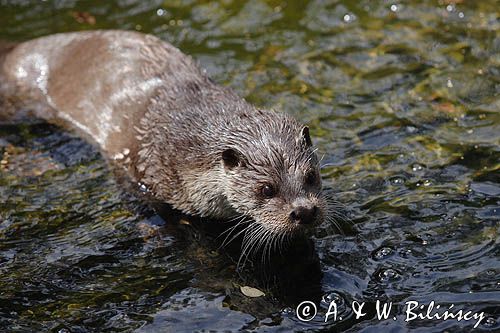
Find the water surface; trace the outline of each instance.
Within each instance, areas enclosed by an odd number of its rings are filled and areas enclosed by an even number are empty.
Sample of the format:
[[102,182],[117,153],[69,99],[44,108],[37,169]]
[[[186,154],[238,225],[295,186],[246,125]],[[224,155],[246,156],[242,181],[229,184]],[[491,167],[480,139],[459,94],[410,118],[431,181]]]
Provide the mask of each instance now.
[[[486,313],[477,330],[500,331],[500,248],[499,243],[500,197],[500,21],[497,1],[252,1],[204,1],[184,0],[162,1],[0,1],[0,39],[23,40],[58,32],[106,28],[136,30],[154,34],[194,56],[216,81],[231,87],[254,104],[290,114],[309,125],[322,158],[324,183],[334,198],[345,205],[354,226],[336,234],[325,225],[312,237],[313,255],[308,257],[309,243],[291,250],[308,258],[290,270],[310,273],[303,275],[273,275],[280,282],[287,281],[279,290],[249,272],[237,273],[234,258],[225,250],[219,250],[212,234],[195,224],[180,223],[172,216],[160,217],[124,189],[97,150],[71,134],[45,123],[0,124],[0,327],[7,332],[51,331],[56,332],[147,332],[242,331],[277,332],[334,330],[358,331],[470,332],[474,322],[447,320],[417,320],[405,322],[404,303],[413,300],[426,304],[433,300],[447,307]],[[343,320],[324,322],[321,316],[309,322],[298,321],[294,309],[300,300],[318,300],[321,315],[331,300],[336,300]],[[393,302],[393,317],[380,321],[375,314],[375,301]],[[267,296],[248,299],[239,289],[247,284],[262,289]],[[366,316],[356,319],[350,305],[352,301],[365,302]],[[276,264],[282,273],[293,263]]]

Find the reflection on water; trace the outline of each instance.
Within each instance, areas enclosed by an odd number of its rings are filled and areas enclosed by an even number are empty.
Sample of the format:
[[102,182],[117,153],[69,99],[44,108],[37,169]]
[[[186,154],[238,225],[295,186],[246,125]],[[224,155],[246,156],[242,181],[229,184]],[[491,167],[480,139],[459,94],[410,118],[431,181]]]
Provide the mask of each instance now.
[[[178,219],[168,213],[161,218],[124,190],[97,151],[79,139],[52,126],[42,123],[0,125],[0,328],[15,332],[48,331],[60,332],[129,331],[136,329],[144,332],[212,330],[298,331],[328,329],[357,331],[366,330],[469,331],[474,323],[449,320],[416,320],[405,324],[404,303],[414,299],[425,305],[432,301],[475,312],[486,312],[480,329],[494,331],[500,329],[499,163],[500,125],[499,72],[500,60],[499,17],[497,1],[425,1],[399,2],[347,1],[105,1],[0,1],[0,38],[20,40],[63,31],[104,28],[134,29],[158,35],[195,57],[216,81],[228,85],[254,103],[288,113],[309,124],[323,158],[323,179],[333,196],[347,207],[355,225],[352,231],[334,235],[329,228],[320,227],[312,241],[299,243],[282,258],[273,260],[274,273],[254,263],[236,272],[237,243],[219,251],[215,226],[197,221],[176,223]],[[320,316],[309,322],[299,322],[293,308],[302,300],[316,301],[322,314],[335,299],[342,322],[324,322]],[[378,320],[375,313],[375,301],[393,302],[396,319]],[[267,295],[251,299],[240,292],[241,285],[259,286]],[[350,306],[353,301],[364,302],[367,315],[357,320]]]

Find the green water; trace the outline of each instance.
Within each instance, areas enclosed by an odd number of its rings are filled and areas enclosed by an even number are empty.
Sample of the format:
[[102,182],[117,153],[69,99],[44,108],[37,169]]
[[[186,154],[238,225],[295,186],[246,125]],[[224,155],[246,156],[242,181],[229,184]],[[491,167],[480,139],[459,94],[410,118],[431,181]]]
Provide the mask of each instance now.
[[[353,332],[402,331],[471,331],[474,321],[413,320],[405,323],[404,303],[415,299],[426,305],[433,300],[444,305],[486,314],[478,329],[497,332],[500,328],[500,97],[500,7],[497,1],[230,1],[173,0],[169,1],[0,1],[0,39],[22,40],[58,32],[95,29],[133,29],[159,36],[196,58],[215,80],[234,89],[252,103],[291,114],[309,126],[322,159],[324,183],[334,198],[344,204],[354,225],[342,234],[320,226],[312,240],[315,248],[310,270],[294,259],[282,265],[303,273],[275,279],[289,282],[277,289],[246,271],[238,273],[229,250],[219,250],[213,236],[194,223],[178,225],[168,214],[164,221],[135,196],[129,195],[94,148],[69,133],[45,123],[0,124],[0,327],[2,332],[152,332],[243,331],[272,332],[342,330]],[[330,301],[336,298],[342,320],[324,322],[324,316],[305,323],[296,319],[295,305],[309,298],[322,298],[318,311],[324,314]],[[394,302],[393,317],[380,321],[375,314],[375,301]],[[240,287],[248,284],[263,290],[267,296],[252,299],[241,294]],[[365,302],[366,316],[357,319],[350,306],[352,301]]]

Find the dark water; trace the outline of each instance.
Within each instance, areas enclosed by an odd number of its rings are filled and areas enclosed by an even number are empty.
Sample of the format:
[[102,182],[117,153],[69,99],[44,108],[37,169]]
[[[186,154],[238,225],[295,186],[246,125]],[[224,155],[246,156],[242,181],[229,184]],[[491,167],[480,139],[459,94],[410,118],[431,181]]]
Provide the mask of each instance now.
[[[237,273],[229,250],[218,250],[213,236],[195,223],[178,225],[171,216],[163,220],[125,190],[95,149],[72,135],[45,123],[0,126],[0,327],[2,332],[130,332],[257,331],[262,332],[319,331],[323,330],[359,332],[470,332],[476,321],[416,319],[405,323],[406,302],[417,301],[426,306],[433,300],[444,309],[484,312],[484,318],[476,330],[500,332],[500,171],[500,26],[498,2],[461,0],[425,1],[203,1],[183,0],[161,1],[0,1],[0,39],[22,40],[56,32],[104,28],[134,29],[155,34],[193,55],[220,83],[230,86],[253,103],[288,113],[309,124],[323,158],[323,180],[336,199],[345,205],[355,226],[338,235],[321,226],[312,240],[315,250],[309,253],[310,244],[297,245],[287,256],[293,260],[277,263],[277,271],[261,278],[248,271]],[[296,317],[295,306],[306,299],[318,302],[319,315],[312,321],[302,322]],[[376,300],[394,305],[388,320],[377,319]],[[267,296],[252,298],[242,295],[240,286],[248,285],[262,289]],[[331,301],[335,299],[341,319],[324,321],[324,314]],[[365,301],[364,316],[357,319],[350,304]]]

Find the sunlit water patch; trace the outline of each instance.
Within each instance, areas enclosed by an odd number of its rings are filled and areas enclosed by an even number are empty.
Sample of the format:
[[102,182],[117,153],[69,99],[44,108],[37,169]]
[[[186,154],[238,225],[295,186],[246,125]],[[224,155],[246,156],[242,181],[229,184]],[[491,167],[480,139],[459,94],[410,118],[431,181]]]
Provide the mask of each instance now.
[[[494,1],[425,1],[403,2],[345,1],[116,1],[0,1],[0,38],[21,40],[57,32],[103,28],[133,29],[158,35],[195,57],[215,80],[232,88],[255,104],[291,114],[309,125],[322,158],[324,182],[331,196],[346,206],[352,225],[345,226],[343,233],[334,233],[327,225],[318,229],[310,244],[298,245],[284,256],[297,260],[272,262],[277,271],[253,275],[251,264],[238,273],[232,250],[219,249],[215,226],[156,214],[118,180],[97,150],[72,134],[44,123],[0,124],[0,327],[10,332],[173,331],[297,331],[331,329],[353,331],[470,331],[475,321],[420,319],[405,322],[406,302],[416,301],[426,305],[433,301],[447,308],[485,314],[479,328],[486,331],[500,330],[500,255],[499,236],[500,204],[500,117],[499,80],[500,50],[498,4]],[[300,321],[294,308],[307,299],[315,302],[319,315],[310,321]],[[377,316],[377,301],[393,305],[391,316],[381,321]],[[247,285],[259,288],[267,295],[254,298],[242,294],[241,287]],[[332,300],[338,307],[339,321],[323,322]],[[357,319],[352,303],[365,303],[363,316]]]

